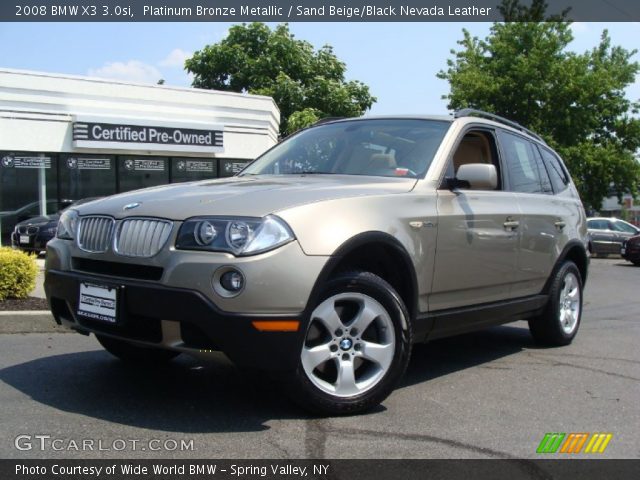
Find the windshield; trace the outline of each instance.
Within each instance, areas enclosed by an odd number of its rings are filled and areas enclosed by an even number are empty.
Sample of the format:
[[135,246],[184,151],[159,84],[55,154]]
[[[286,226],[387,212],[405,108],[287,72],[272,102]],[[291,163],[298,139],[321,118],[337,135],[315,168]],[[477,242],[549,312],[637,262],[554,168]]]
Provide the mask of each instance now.
[[615,222],[611,222],[612,226],[612,230],[628,233],[632,233],[634,234],[638,232],[637,228],[623,221],[619,220]]
[[289,138],[269,151],[245,169],[240,176],[264,174],[274,175],[297,174],[344,174],[418,178],[426,172],[450,124],[446,121],[410,119],[373,119],[332,123],[307,129]]

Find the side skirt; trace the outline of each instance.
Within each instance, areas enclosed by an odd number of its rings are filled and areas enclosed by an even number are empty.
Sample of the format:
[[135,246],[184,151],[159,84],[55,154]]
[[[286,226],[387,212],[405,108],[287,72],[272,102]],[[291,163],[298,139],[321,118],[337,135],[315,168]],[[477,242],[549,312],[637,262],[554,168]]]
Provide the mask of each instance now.
[[460,334],[482,329],[493,326],[530,318],[541,314],[547,302],[548,295],[536,295],[527,297],[465,307],[430,312],[418,315],[416,322],[416,332],[421,332],[413,337],[416,343]]

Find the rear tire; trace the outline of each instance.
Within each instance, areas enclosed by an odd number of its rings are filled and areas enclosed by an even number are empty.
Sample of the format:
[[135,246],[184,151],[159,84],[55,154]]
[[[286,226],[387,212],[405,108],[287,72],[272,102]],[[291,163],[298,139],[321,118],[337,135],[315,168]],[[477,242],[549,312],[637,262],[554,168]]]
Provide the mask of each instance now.
[[312,313],[300,352],[297,368],[287,376],[287,387],[292,398],[304,408],[320,415],[341,415],[365,412],[381,403],[393,390],[405,372],[410,357],[412,334],[410,318],[404,303],[393,287],[381,278],[369,272],[346,272],[328,282]]
[[104,349],[114,356],[125,362],[134,364],[155,365],[160,365],[166,363],[179,355],[179,352],[158,348],[138,346],[124,341],[101,335],[96,335],[97,339]]
[[529,327],[532,335],[537,343],[548,346],[561,346],[570,344],[577,333],[581,321],[583,289],[581,275],[576,265],[570,261],[566,261],[554,272],[549,291],[549,298],[544,311],[539,317],[529,320]]

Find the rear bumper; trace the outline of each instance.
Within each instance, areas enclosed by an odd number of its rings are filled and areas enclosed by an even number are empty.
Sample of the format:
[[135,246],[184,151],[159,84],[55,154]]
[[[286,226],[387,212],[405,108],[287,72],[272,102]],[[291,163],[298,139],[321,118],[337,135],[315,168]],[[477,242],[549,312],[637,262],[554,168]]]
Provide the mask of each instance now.
[[[236,364],[247,367],[257,367],[268,370],[287,370],[295,367],[302,343],[304,331],[303,314],[244,314],[223,312],[213,302],[198,291],[168,287],[141,281],[105,279],[82,273],[48,270],[45,277],[45,291],[56,322],[82,333],[94,333],[106,335],[144,345],[150,345],[203,356],[212,351],[222,351]],[[80,282],[91,282],[116,286],[120,288],[118,324],[110,324],[86,319],[76,316]],[[252,321],[299,320],[300,325],[297,331],[259,331],[254,327]]]

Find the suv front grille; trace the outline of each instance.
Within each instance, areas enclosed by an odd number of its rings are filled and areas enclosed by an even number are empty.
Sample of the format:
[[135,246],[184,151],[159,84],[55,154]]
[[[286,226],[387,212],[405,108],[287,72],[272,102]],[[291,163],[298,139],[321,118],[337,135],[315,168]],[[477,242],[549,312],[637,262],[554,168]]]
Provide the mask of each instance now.
[[157,254],[167,241],[170,235],[172,228],[172,223],[168,221],[155,219],[143,218],[124,219],[119,226],[114,248],[115,252],[118,254],[131,257],[151,257]]
[[112,244],[115,253],[121,256],[147,258],[156,255],[164,246],[168,240],[172,230],[173,225],[170,221],[152,218],[129,218],[117,222],[111,217],[96,215],[92,216],[81,217],[78,230],[77,244],[80,249],[91,253],[105,253]]
[[114,225],[114,218],[103,216],[89,216],[81,218],[79,223],[77,243],[79,248],[87,252],[94,253],[103,253],[107,251],[113,235]]
[[18,226],[17,228],[16,226],[16,231],[20,234],[27,234],[31,235],[35,234],[39,231],[39,227],[33,226]]

